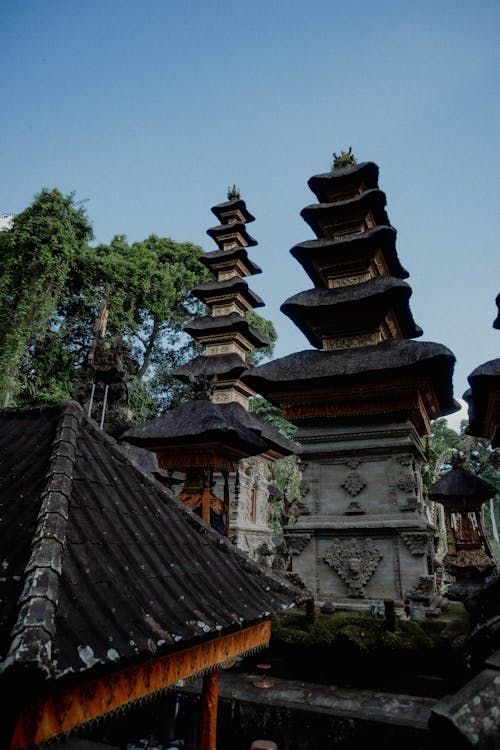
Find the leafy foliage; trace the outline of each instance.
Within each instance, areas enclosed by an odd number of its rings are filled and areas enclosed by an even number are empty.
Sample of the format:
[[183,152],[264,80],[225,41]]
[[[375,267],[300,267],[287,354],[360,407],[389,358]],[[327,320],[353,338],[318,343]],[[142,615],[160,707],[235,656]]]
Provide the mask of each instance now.
[[248,353],[246,360],[250,366],[255,366],[259,364],[265,359],[272,356],[277,338],[277,333],[272,321],[262,317],[253,310],[248,310],[245,315],[245,320],[262,336],[269,342],[267,346]]
[[[176,368],[201,352],[200,347],[182,330],[190,318],[206,313],[204,305],[189,293],[192,287],[210,278],[210,272],[200,263],[201,247],[152,235],[143,241],[130,244],[124,234],[116,234],[109,244],[88,245],[92,232],[85,213],[72,194],[66,197],[57,191],[43,190],[25,211],[15,217],[12,229],[1,233],[0,301],[2,316],[0,327],[0,384],[4,401],[20,404],[59,400],[71,397],[79,371],[99,335],[95,325],[98,316],[107,342],[122,338],[129,346],[130,406],[135,421],[143,421],[190,397],[190,389],[175,379],[172,373]],[[250,324],[269,340],[269,346],[249,359],[253,365],[271,354],[277,337],[273,324],[252,311],[247,314]]]
[[[19,375],[29,348],[40,344],[51,316],[56,309],[64,293],[68,279],[78,264],[80,254],[92,236],[92,230],[82,205],[75,202],[74,193],[64,197],[57,189],[43,189],[35,198],[31,205],[15,217],[11,228],[1,233],[0,238],[1,269],[0,273],[0,388],[3,404],[7,405],[13,396],[19,391],[26,376]],[[57,390],[55,382],[46,385],[50,391]],[[33,388],[37,380],[33,378],[25,386]]]

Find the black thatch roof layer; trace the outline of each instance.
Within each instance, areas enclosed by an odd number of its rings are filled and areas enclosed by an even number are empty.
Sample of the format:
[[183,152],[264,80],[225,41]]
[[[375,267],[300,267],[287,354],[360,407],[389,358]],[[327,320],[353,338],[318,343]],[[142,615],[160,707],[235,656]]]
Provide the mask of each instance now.
[[476,368],[468,377],[470,388],[463,395],[464,400],[468,403],[469,425],[467,430],[469,434],[490,439],[494,448],[500,447],[500,431],[497,426],[496,432],[491,436],[490,431],[490,425],[486,423],[490,397],[495,393],[500,393],[500,359],[496,359],[484,363]]
[[201,446],[213,443],[223,444],[229,453],[252,455],[257,455],[273,448],[286,455],[296,452],[298,447],[266,421],[249,412],[237,402],[216,404],[204,399],[195,399],[165,412],[158,418],[127,430],[120,439],[144,447],[154,447],[182,445]]
[[463,497],[468,498],[481,498],[484,502],[494,495],[496,491],[495,487],[462,467],[457,467],[452,469],[430,487],[428,493],[430,498],[435,501],[442,502],[447,499]]
[[245,244],[245,247],[248,247],[257,245],[257,241],[248,234],[245,223],[238,222],[234,222],[230,224],[222,224],[208,229],[207,233],[218,245],[222,250],[222,243],[226,240],[227,236],[236,233],[240,234]]
[[365,162],[358,164],[333,170],[327,173],[319,174],[310,178],[307,183],[309,187],[321,203],[333,202],[346,195],[353,195],[358,191],[360,186],[365,190],[377,188],[379,170],[377,165],[372,162]]
[[378,189],[369,189],[351,199],[329,203],[312,204],[304,208],[300,213],[302,217],[318,237],[324,236],[325,226],[330,227],[332,232],[337,232],[336,227],[339,227],[347,221],[363,220],[369,210],[372,213],[375,225],[391,225],[385,210],[386,200],[385,193]]
[[383,225],[374,227],[363,233],[340,239],[318,239],[301,242],[291,248],[290,253],[300,263],[315,285],[325,285],[325,281],[321,272],[330,269],[335,269],[341,263],[348,268],[354,267],[357,260],[368,257],[380,249],[383,253],[390,275],[400,279],[408,278],[409,274],[401,265],[396,251],[396,231],[393,227]]
[[112,439],[99,430],[73,402],[34,409],[7,409],[0,411],[0,492],[2,532],[0,542],[2,563],[0,629],[1,670],[7,676],[13,668],[24,669],[27,681],[40,677],[46,680],[105,671],[185,647],[197,641],[214,638],[268,618],[270,613],[291,605],[296,591],[255,563],[173,498],[171,494],[134,465]]
[[241,199],[235,199],[219,204],[212,207],[211,210],[221,223],[224,215],[231,211],[239,211],[244,217],[246,223],[254,222],[255,218],[248,210],[246,207],[246,203]]
[[268,346],[269,342],[238,313],[230,313],[229,315],[219,316],[205,316],[192,320],[189,324],[184,327],[184,331],[196,339],[202,334],[240,333],[247,338],[250,343],[257,348]]
[[226,380],[238,379],[244,371],[248,369],[248,366],[238,354],[234,353],[229,354],[215,355],[208,356],[202,355],[195,358],[178,368],[174,372],[175,377],[183,382],[187,383],[199,379],[209,379],[213,377],[222,377]]
[[233,261],[240,261],[247,271],[247,275],[254,275],[262,273],[262,269],[250,259],[245,248],[238,247],[227,250],[217,250],[208,252],[199,257],[199,261],[214,272],[214,268],[218,267],[222,262]]
[[388,310],[393,310],[404,338],[420,337],[424,331],[414,323],[408,302],[412,292],[408,284],[401,280],[387,276],[374,278],[364,282],[334,289],[317,288],[299,293],[287,299],[280,308],[304,334],[312,345],[318,348],[323,347],[323,337],[333,336],[339,332],[343,335],[353,335],[360,330],[369,330],[379,324],[385,317]]
[[276,404],[275,395],[298,388],[302,390],[313,390],[320,387],[330,387],[368,383],[388,383],[392,380],[411,379],[422,377],[431,378],[442,414],[451,414],[460,408],[452,394],[452,379],[455,357],[449,349],[442,345],[430,342],[418,342],[411,340],[391,340],[376,345],[333,351],[301,351],[250,369],[240,379],[254,390]]
[[493,327],[496,329],[500,329],[500,294],[498,294],[495,300],[496,306],[497,304],[498,313],[493,323]]
[[216,280],[202,283],[194,287],[190,292],[196,297],[208,305],[213,298],[219,297],[226,293],[240,294],[244,298],[245,298],[252,308],[261,307],[265,304],[261,298],[249,288],[245,280],[237,276],[230,279],[220,281]]

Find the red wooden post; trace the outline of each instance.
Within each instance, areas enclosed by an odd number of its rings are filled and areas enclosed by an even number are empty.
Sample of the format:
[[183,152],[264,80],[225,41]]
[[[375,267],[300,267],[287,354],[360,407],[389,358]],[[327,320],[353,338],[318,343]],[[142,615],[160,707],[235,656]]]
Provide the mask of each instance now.
[[203,686],[201,698],[201,726],[199,750],[216,750],[216,736],[217,718],[218,696],[218,688],[219,674],[217,668],[204,676],[203,681]]

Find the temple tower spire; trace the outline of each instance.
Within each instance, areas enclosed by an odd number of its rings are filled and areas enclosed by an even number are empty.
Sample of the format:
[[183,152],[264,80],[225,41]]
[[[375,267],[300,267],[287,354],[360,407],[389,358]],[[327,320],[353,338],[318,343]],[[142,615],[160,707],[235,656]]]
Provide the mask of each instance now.
[[298,427],[297,440],[302,445],[303,475],[301,517],[287,532],[295,572],[301,576],[318,602],[332,601],[348,608],[366,608],[387,598],[400,602],[409,597],[428,605],[435,593],[434,556],[434,531],[427,508],[421,470],[424,460],[420,437],[428,432],[431,420],[459,409],[452,396],[451,379],[454,361],[452,353],[442,345],[412,340],[423,335],[409,308],[411,291],[396,251],[396,233],[386,213],[386,197],[378,185],[378,166],[372,162],[356,163],[351,154],[346,164],[312,177],[308,183],[318,202],[303,209],[301,215],[316,237],[298,244],[290,250],[314,283],[314,287],[288,298],[280,308],[300,329],[314,349],[298,352],[252,369],[242,375],[244,382],[282,409],[283,416]]

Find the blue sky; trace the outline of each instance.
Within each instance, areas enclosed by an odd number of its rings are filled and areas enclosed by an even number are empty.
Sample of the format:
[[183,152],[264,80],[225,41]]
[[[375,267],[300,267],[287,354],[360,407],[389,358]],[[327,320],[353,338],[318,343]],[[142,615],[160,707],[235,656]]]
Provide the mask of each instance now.
[[288,251],[295,243],[313,237],[298,212],[316,199],[306,186],[309,176],[330,169],[332,152],[351,146],[360,161],[373,160],[380,166],[380,186],[387,194],[389,220],[398,231],[398,254],[410,274],[412,312],[426,339],[447,345],[457,357],[454,382],[456,398],[467,388],[467,375],[480,363],[500,356],[500,333],[492,328],[500,282],[500,251],[498,246],[500,151],[500,3],[487,0],[382,1],[354,0],[350,2],[273,0],[244,3],[210,0],[3,0],[0,53],[3,111],[0,120],[0,212],[20,212],[42,187],[56,187],[85,201],[97,242],[108,242],[115,233],[125,233],[132,242],[153,233],[198,243],[206,250],[216,249],[205,230],[217,223],[209,207],[224,200],[227,186],[236,183],[256,220],[249,230],[259,243],[251,255],[264,271],[249,282],[267,304],[260,312],[273,320],[279,335],[276,356],[308,348],[308,342],[278,309],[287,297],[312,285]]

